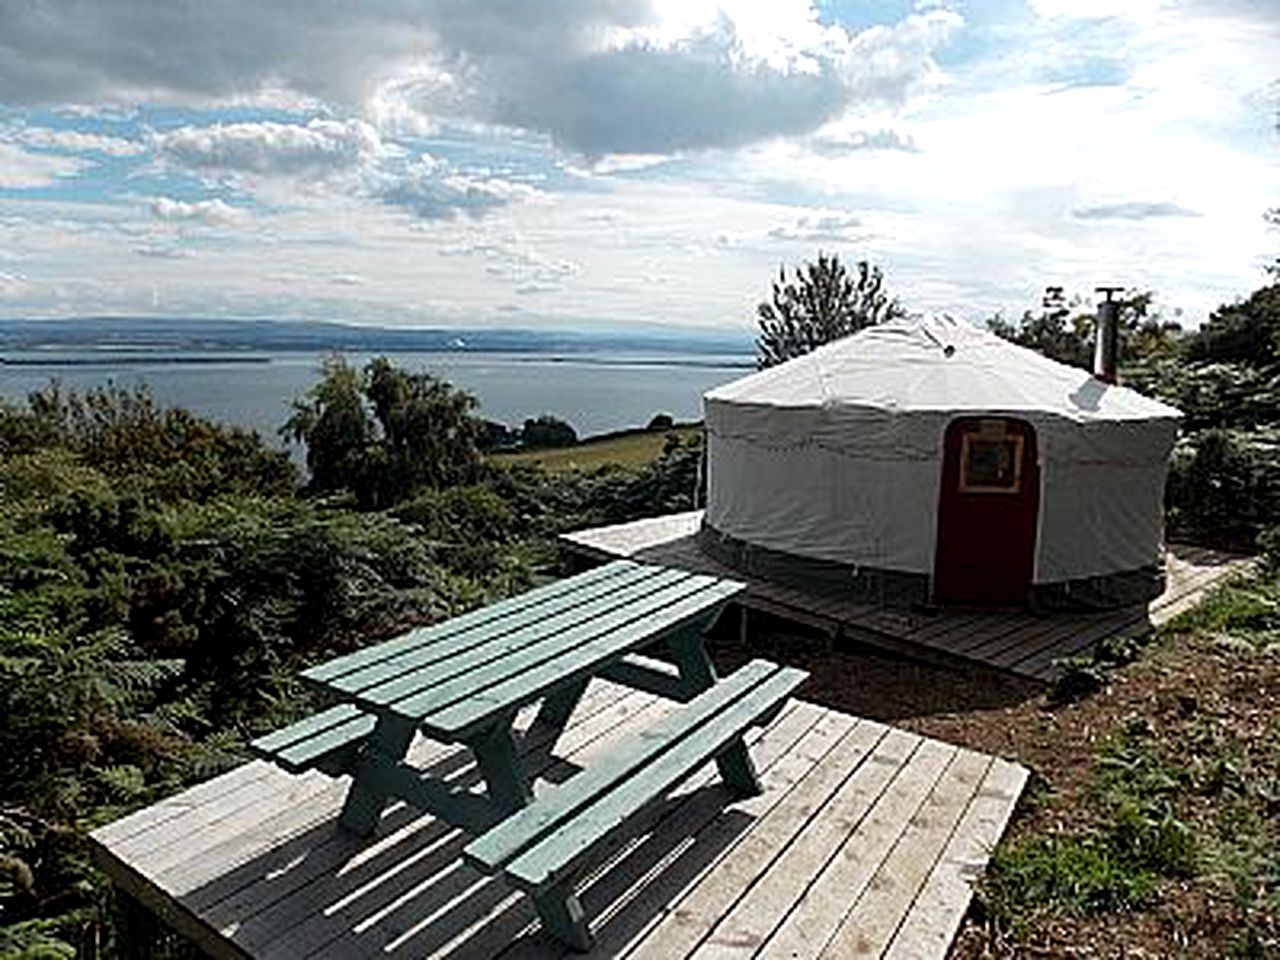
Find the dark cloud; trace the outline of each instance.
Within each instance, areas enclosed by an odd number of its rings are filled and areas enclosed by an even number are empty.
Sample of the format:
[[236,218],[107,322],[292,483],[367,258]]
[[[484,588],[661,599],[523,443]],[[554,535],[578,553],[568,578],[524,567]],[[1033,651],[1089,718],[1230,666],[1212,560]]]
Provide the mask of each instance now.
[[1080,219],[1111,219],[1140,220],[1156,218],[1181,217],[1200,217],[1200,213],[1172,202],[1159,202],[1132,201],[1075,208],[1073,212],[1074,216]]
[[[159,101],[201,105],[274,93],[331,106],[344,115],[390,116],[503,124],[549,135],[564,146],[589,154],[733,147],[761,139],[812,132],[856,103],[900,104],[933,70],[932,51],[960,21],[955,14],[936,9],[854,35],[835,27],[811,29],[801,40],[761,55],[725,16],[686,37],[658,41],[644,31],[658,20],[649,0],[369,0],[281,0],[267,4],[238,0],[118,0],[88,4],[71,0],[0,3],[0,101],[14,105]],[[222,165],[255,163],[252,144],[239,144],[240,153],[219,158]],[[194,166],[199,157],[188,152],[183,162]],[[192,147],[213,157],[211,144]]]

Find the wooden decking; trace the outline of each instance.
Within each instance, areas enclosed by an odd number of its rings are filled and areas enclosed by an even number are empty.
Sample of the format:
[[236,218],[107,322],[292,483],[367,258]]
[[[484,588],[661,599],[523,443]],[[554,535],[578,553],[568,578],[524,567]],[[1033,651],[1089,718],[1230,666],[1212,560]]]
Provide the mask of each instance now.
[[[713,764],[644,816],[632,839],[612,845],[593,866],[581,889],[599,939],[594,955],[662,960],[686,957],[943,957],[967,908],[971,885],[1005,827],[1028,774],[1017,765],[794,699],[767,729],[750,734],[750,749],[765,788],[762,795],[724,807]],[[388,811],[374,840],[360,840],[337,830],[335,823],[346,782],[319,773],[291,776],[256,761],[100,829],[92,835],[98,860],[118,884],[215,957],[290,958],[418,957],[539,958],[563,956],[563,950],[539,932],[529,900],[461,863],[462,834],[402,806]],[[537,790],[606,752],[617,738],[642,729],[674,707],[667,701],[598,680],[593,682],[553,755],[542,760]],[[464,785],[479,782],[464,752],[420,742],[413,748],[419,763]]]
[[748,584],[746,606],[910,656],[951,663],[976,662],[1034,680],[1049,681],[1058,673],[1060,660],[1084,654],[1108,638],[1137,634],[1157,626],[1196,604],[1215,583],[1250,564],[1247,558],[1199,548],[1171,544],[1167,556],[1168,584],[1164,593],[1149,605],[1099,613],[1034,615],[1026,612],[896,610],[808,591],[737,571],[715,561],[700,550],[694,537],[702,519],[700,510],[570,533],[560,539],[569,552],[592,561],[625,557],[745,580]]

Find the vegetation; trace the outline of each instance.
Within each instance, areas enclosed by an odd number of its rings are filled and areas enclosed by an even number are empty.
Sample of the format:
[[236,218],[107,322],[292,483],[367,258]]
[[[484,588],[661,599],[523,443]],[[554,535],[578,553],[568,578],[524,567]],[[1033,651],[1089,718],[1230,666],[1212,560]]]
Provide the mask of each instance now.
[[683,444],[696,444],[702,428],[694,425],[674,425],[666,429],[627,430],[585,439],[572,446],[540,450],[527,450],[499,451],[489,455],[491,462],[502,466],[535,465],[556,473],[580,471],[588,472],[604,467],[640,468],[660,457],[668,445],[670,437],[674,436]]
[[882,270],[864,260],[855,264],[856,275],[851,275],[837,257],[819,252],[817,262],[808,262],[794,273],[794,279],[789,280],[785,266],[780,268],[778,279],[773,282],[771,300],[758,304],[757,311],[760,334],[758,341],[758,366],[763,369],[807,353],[821,345],[854,333],[869,326],[904,316],[906,311],[885,291]]
[[[0,406],[0,754],[0,957],[127,956],[145,951],[87,856],[86,831],[244,760],[245,739],[297,717],[311,705],[294,677],[305,664],[525,588],[549,567],[559,532],[692,508],[700,496],[701,432],[658,415],[646,428],[550,451],[480,452],[524,434],[478,420],[473,399],[438,380],[377,359],[360,370],[332,357],[284,429],[306,445],[311,477],[304,486],[287,456],[251,434],[158,406],[146,391],[110,387],[80,395],[53,386]],[[1209,542],[1265,545],[1268,563],[1255,580],[1231,587],[1178,626],[1180,642],[1198,645],[1194,679],[1163,665],[1155,715],[1135,699],[1124,719],[1089,726],[1088,777],[1079,790],[1042,793],[1036,822],[999,851],[984,895],[997,939],[1021,945],[1064,917],[1105,919],[1131,909],[1149,912],[1187,888],[1231,915],[1242,956],[1275,951],[1280,760],[1274,703],[1276,649],[1280,631],[1280,533],[1272,533],[1280,503],[1280,406],[1273,397],[1279,373],[1280,297],[1273,285],[1217,312],[1201,334],[1183,335],[1149,317],[1133,323],[1128,381],[1182,406],[1188,421],[1169,486],[1170,528]],[[1128,647],[1072,667],[1052,709],[1088,711],[1111,695],[1116,666],[1138,655]],[[881,294],[879,272],[865,266],[864,291],[874,289],[868,323],[898,310]],[[1063,319],[1025,336],[1056,344],[1074,327]],[[816,271],[832,273],[835,260],[821,257]]]
[[644,463],[551,473],[528,465],[485,462],[477,448],[484,431],[471,398],[438,381],[377,359],[360,371],[333,357],[285,428],[306,443],[312,481],[302,487],[289,458],[251,434],[157,405],[146,391],[109,388],[78,395],[53,386],[0,409],[0,706],[6,718],[0,736],[0,957],[130,956],[152,948],[124,921],[108,886],[90,865],[85,834],[94,827],[243,761],[246,739],[296,718],[312,706],[295,676],[308,663],[526,588],[553,554],[552,539],[566,528],[692,507],[701,440],[644,433],[654,445]]
[[386,507],[422,487],[438,488],[475,481],[480,463],[478,444],[485,428],[474,415],[475,399],[428,374],[403,371],[384,358],[374,359],[359,373],[339,357],[332,357],[324,363],[322,378],[296,406],[281,433],[306,445],[312,488],[320,492],[350,490],[363,507]]
[[[1012,323],[998,315],[988,320],[988,327],[999,336],[1069,365],[1092,370],[1094,353],[1095,310],[1079,295],[1068,300],[1061,288],[1051,287],[1047,292],[1040,312],[1026,311],[1017,323]],[[1152,314],[1153,293],[1149,291],[1130,291],[1119,298],[1119,356],[1123,362],[1177,356],[1181,325]]]
[[[1057,709],[1053,720],[1055,765],[1041,768],[1054,779],[1042,782],[1013,837],[996,849],[980,895],[986,918],[986,954],[1015,955],[1032,948],[1051,954],[1066,944],[1085,952],[1094,944],[1168,942],[1170,924],[1178,933],[1182,955],[1257,957],[1280,956],[1280,717],[1273,694],[1280,681],[1280,566],[1275,535],[1258,574],[1219,589],[1206,603],[1173,623],[1139,662],[1113,676],[1105,676],[1088,701]],[[1086,752],[1084,778],[1072,782],[1074,730]]]

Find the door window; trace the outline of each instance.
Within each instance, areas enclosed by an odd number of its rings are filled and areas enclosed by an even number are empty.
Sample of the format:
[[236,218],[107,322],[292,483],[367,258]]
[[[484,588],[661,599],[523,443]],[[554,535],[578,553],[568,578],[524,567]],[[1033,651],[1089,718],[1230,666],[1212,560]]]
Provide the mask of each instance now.
[[962,437],[959,491],[964,493],[1018,494],[1021,488],[1021,472],[1024,437],[1020,434],[996,435],[992,432],[977,431],[964,433]]

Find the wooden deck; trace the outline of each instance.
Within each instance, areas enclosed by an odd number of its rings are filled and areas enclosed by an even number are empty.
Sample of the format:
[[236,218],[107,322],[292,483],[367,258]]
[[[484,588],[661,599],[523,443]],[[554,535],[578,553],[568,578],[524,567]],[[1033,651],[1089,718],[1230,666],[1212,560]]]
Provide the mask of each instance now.
[[[644,816],[633,838],[602,852],[581,889],[598,937],[595,956],[672,960],[683,957],[943,957],[968,906],[972,882],[1004,829],[1028,774],[1017,765],[794,699],[768,728],[748,737],[765,792],[725,807],[713,764]],[[417,957],[542,958],[563,956],[563,949],[539,933],[529,900],[461,863],[462,834],[402,806],[389,810],[375,839],[365,841],[337,831],[335,823],[346,783],[315,772],[294,777],[255,761],[94,832],[97,859],[117,883],[214,957],[291,958]],[[538,792],[578,764],[589,764],[618,738],[643,728],[674,707],[671,702],[596,680],[582,700],[554,755],[542,761]],[[479,782],[464,752],[419,741],[414,748],[418,762],[463,784]]]
[[1168,583],[1165,592],[1146,608],[1139,606],[1101,613],[1061,613],[1038,615],[1020,611],[1001,612],[953,610],[931,611],[897,610],[804,590],[734,570],[705,555],[694,539],[701,522],[701,510],[569,533],[560,539],[570,553],[592,562],[625,557],[745,580],[749,586],[744,605],[818,628],[832,636],[844,636],[908,656],[957,665],[969,660],[1041,682],[1054,679],[1062,659],[1085,654],[1108,638],[1140,634],[1194,606],[1217,581],[1248,566],[1250,559],[1196,547],[1170,545],[1167,556]]

